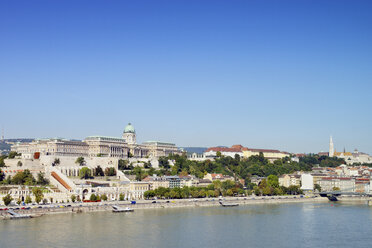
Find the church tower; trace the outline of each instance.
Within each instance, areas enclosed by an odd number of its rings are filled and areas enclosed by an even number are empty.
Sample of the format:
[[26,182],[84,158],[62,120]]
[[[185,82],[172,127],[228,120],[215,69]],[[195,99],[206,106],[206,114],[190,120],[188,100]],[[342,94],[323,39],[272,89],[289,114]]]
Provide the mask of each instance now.
[[333,157],[334,155],[334,146],[332,136],[330,136],[329,149],[329,157]]
[[125,127],[122,138],[125,139],[128,144],[136,144],[136,135],[134,127],[130,124],[132,123],[127,123],[129,124]]

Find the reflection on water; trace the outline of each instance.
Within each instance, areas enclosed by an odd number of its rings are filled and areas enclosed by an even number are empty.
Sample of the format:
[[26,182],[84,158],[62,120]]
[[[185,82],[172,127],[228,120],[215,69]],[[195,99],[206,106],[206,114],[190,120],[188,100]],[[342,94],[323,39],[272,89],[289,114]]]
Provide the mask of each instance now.
[[236,208],[209,207],[197,208],[159,209],[137,210],[133,213],[113,213],[109,212],[44,216],[40,218],[25,220],[10,220],[0,221],[0,247],[238,247],[341,247],[369,247],[372,242],[372,208],[364,204],[316,203],[300,203],[296,204],[273,204],[240,206]]

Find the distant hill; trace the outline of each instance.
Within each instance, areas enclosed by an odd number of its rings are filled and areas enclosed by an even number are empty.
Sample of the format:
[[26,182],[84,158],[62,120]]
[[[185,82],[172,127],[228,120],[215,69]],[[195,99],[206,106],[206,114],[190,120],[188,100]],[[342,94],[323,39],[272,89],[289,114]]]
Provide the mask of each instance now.
[[0,142],[0,150],[10,150],[11,145],[6,143]]
[[31,142],[35,139],[29,138],[16,138],[14,139],[4,139],[5,142],[20,142],[22,143],[27,142]]
[[179,147],[185,151],[189,154],[195,153],[200,154],[201,154],[208,148],[204,147]]
[[8,143],[22,142],[20,143],[26,142],[30,142],[34,139],[26,138],[19,138],[17,139],[4,139],[4,141],[0,140],[0,151],[2,151],[6,153],[10,151],[11,147],[11,144]]

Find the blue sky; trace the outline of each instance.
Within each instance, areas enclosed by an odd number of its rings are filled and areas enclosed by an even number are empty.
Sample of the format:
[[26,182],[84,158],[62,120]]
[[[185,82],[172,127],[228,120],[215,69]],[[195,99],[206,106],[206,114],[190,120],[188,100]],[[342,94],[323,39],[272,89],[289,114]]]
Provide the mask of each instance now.
[[329,135],[333,135],[336,149],[355,149],[372,154],[371,110],[372,76],[372,1],[365,1],[143,1],[0,1],[0,58],[1,110],[0,125],[4,127],[7,138],[24,137],[49,137],[82,138],[91,135],[120,136],[127,122],[133,122],[139,141],[152,140],[172,141],[181,146],[207,146],[240,144],[257,148],[274,148],[291,152],[315,152],[328,150]]

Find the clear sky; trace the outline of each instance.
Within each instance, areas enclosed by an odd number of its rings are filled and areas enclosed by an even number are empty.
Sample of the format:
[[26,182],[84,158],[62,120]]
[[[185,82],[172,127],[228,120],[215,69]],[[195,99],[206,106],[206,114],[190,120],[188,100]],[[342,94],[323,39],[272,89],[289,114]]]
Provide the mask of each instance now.
[[174,142],[180,146],[207,146],[240,144],[254,148],[272,148],[293,152],[315,152],[328,150],[329,135],[333,135],[336,149],[359,150],[372,154],[371,108],[372,104],[372,1],[279,0],[233,1],[204,0],[170,1],[84,1],[80,0],[16,1],[0,1],[0,126],[4,126],[6,138],[29,137],[38,138],[59,137],[80,139],[92,135],[120,136],[126,124],[131,121],[136,128],[138,141],[157,140]]

